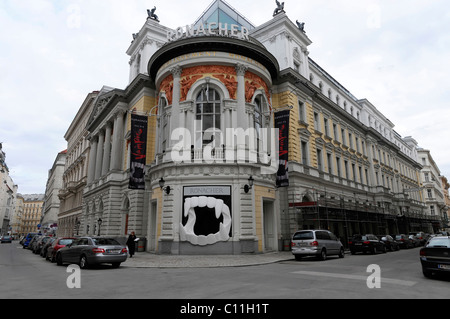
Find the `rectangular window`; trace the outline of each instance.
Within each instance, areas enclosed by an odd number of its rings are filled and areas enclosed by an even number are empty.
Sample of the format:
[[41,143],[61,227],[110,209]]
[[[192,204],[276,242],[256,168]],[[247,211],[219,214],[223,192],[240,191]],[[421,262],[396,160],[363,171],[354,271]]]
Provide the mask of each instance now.
[[307,142],[302,141],[301,144],[301,149],[302,163],[305,165],[309,164],[308,163],[308,158],[307,153],[308,151]]
[[328,153],[327,154],[327,161],[328,169],[328,173],[331,174],[333,173],[332,166],[333,166],[332,159],[332,155]]
[[321,171],[323,171],[323,167],[322,152],[320,149],[316,149],[317,155],[318,170]]
[[316,131],[320,131],[320,125],[319,114],[315,112],[314,113],[314,127]]
[[338,177],[341,177],[341,169],[340,158],[338,157],[336,157],[336,163],[337,173]]
[[298,105],[299,113],[299,120],[302,122],[306,122],[306,118],[305,105],[303,102],[299,101]]
[[329,127],[328,119],[326,118],[324,118],[324,132],[326,136],[330,136]]

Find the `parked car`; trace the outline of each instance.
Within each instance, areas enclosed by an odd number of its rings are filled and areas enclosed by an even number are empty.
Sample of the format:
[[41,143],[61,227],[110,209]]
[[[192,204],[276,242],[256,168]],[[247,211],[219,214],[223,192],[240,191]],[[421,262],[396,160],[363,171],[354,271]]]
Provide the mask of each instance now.
[[399,247],[405,249],[412,248],[413,246],[412,242],[407,235],[403,234],[397,234],[399,235],[395,235],[395,239],[399,245]]
[[125,245],[121,245],[118,241],[112,238],[100,237],[82,237],[73,241],[73,242],[58,250],[56,256],[56,261],[58,265],[62,265],[66,263],[75,263],[80,265],[80,268],[84,269],[92,265],[96,264],[111,263],[114,268],[118,268],[122,262],[126,261],[128,253],[127,247]]
[[34,236],[30,241],[28,246],[27,249],[32,250],[34,249],[35,245],[37,242],[37,241],[43,236],[39,234],[39,235]]
[[348,243],[351,254],[354,254],[358,252],[362,252],[364,253],[369,252],[375,254],[378,252],[387,252],[385,243],[378,239],[375,235],[371,234],[366,234],[364,235],[355,235],[350,239]]
[[73,242],[76,238],[72,237],[60,237],[55,240],[52,244],[52,245],[47,248],[47,254],[46,259],[52,261],[50,262],[55,262],[56,258],[56,252],[60,249]]
[[22,245],[24,249],[28,247],[31,240],[37,235],[39,234],[37,233],[29,233],[23,238]]
[[417,232],[413,233],[410,233],[410,235],[415,235],[416,237],[419,242],[419,246],[424,246],[427,241],[428,237],[426,233],[422,232]]
[[430,239],[428,243],[424,247],[420,249],[420,259],[422,267],[422,271],[425,277],[431,277],[433,273],[450,273],[450,236],[438,236]]
[[378,235],[380,236],[376,236],[385,244],[387,250],[393,251],[397,251],[400,249],[399,244],[395,241],[393,237],[389,235]]
[[414,248],[420,246],[420,242],[418,238],[414,235],[410,235],[408,236],[411,241]]
[[51,237],[44,245],[41,250],[40,252],[40,256],[47,259],[47,251],[50,246],[51,248],[51,246],[56,239],[56,237]]
[[4,243],[12,243],[12,237],[8,235],[5,235],[0,238],[0,242],[3,244]]
[[303,256],[315,256],[321,260],[325,260],[328,255],[337,255],[341,258],[344,258],[344,248],[339,239],[332,232],[325,230],[302,230],[297,232],[292,236],[291,246],[291,250],[296,260],[300,260]]
[[51,237],[49,236],[41,236],[34,245],[33,244],[32,250],[34,254],[39,254],[42,248],[48,240],[50,240]]

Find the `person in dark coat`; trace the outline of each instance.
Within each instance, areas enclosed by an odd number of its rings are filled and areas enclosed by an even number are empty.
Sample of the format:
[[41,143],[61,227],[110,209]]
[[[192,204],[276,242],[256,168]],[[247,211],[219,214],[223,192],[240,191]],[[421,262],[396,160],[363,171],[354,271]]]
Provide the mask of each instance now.
[[135,253],[135,241],[137,237],[136,238],[135,232],[131,232],[126,243],[126,244],[128,247],[129,254],[131,259]]

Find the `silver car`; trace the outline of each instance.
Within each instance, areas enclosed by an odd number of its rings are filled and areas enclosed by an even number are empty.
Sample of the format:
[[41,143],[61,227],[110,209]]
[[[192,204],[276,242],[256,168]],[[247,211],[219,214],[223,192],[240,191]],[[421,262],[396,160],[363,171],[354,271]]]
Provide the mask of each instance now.
[[301,260],[302,257],[307,256],[315,256],[321,260],[326,260],[328,255],[337,255],[341,258],[344,258],[344,247],[340,241],[332,232],[325,230],[300,230],[293,235],[291,243],[291,250],[296,260]]
[[106,263],[111,263],[114,268],[118,268],[122,262],[126,261],[128,252],[127,247],[121,244],[113,238],[99,237],[82,237],[75,240],[70,244],[65,247],[58,250],[56,257],[56,261],[58,265],[62,265],[66,263],[70,263],[79,264],[80,268],[84,269],[89,267],[90,265]]

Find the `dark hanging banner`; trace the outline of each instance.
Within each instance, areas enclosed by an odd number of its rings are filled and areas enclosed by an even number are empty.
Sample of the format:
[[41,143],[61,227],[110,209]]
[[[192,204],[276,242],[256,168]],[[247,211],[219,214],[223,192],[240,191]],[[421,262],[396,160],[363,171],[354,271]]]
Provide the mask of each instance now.
[[144,169],[146,162],[147,129],[148,125],[147,116],[140,116],[135,114],[131,114],[131,139],[130,172],[129,189],[145,189]]
[[278,187],[285,187],[289,186],[288,165],[288,157],[289,135],[289,125],[290,113],[289,109],[284,111],[280,111],[275,113],[275,128],[279,130],[279,165],[276,179],[276,183]]

